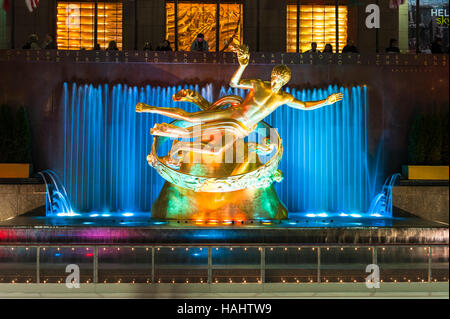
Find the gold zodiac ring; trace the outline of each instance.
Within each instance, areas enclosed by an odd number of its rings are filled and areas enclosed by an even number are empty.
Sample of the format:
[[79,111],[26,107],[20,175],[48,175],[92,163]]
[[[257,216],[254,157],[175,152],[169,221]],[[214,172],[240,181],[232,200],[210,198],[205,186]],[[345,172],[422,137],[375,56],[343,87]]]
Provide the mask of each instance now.
[[[154,136],[151,152],[147,157],[148,163],[167,181],[178,186],[192,190],[196,192],[227,192],[245,189],[262,188],[268,187],[274,182],[280,182],[283,177],[281,171],[277,169],[282,156],[283,150],[282,145],[282,141],[277,132],[272,129],[271,138],[275,141],[270,141],[266,138],[263,138],[263,143],[271,145],[264,145],[262,154],[266,150],[265,154],[269,153],[274,153],[266,163],[246,173],[222,177],[217,177],[201,176],[184,173],[169,166],[163,158],[157,155],[157,151],[160,147],[168,138],[161,136]],[[269,125],[263,121],[258,123],[258,128],[271,129]],[[183,122],[178,120],[171,123],[174,124]]]

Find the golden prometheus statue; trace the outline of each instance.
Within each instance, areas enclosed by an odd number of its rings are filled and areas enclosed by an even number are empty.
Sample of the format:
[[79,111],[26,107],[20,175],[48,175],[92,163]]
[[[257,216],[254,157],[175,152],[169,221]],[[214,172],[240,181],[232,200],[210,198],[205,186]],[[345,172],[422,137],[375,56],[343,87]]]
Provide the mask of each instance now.
[[[244,100],[238,96],[231,95],[223,97],[212,104],[195,91],[184,89],[173,96],[174,101],[185,101],[193,103],[200,107],[201,111],[190,113],[178,108],[150,106],[143,103],[137,103],[135,111],[159,114],[175,119],[172,123],[155,124],[150,134],[155,135],[151,153],[146,157],[149,163],[167,181],[152,208],[152,217],[166,219],[193,219],[213,223],[224,221],[239,221],[251,219],[287,219],[287,212],[274,190],[272,183],[283,178],[277,167],[282,155],[282,144],[277,132],[262,120],[283,104],[301,110],[313,110],[342,100],[342,93],[331,94],[325,100],[306,102],[300,101],[281,89],[291,79],[291,71],[286,65],[278,65],[273,68],[270,82],[257,79],[240,79],[249,61],[248,46],[230,45],[232,50],[237,54],[239,65],[230,82],[230,87],[250,90]],[[174,138],[169,154],[161,157],[157,153],[162,141]],[[271,153],[270,159],[263,163],[259,155],[268,157]],[[250,141],[250,134],[256,135],[256,142]],[[181,142],[178,138],[187,140]]]

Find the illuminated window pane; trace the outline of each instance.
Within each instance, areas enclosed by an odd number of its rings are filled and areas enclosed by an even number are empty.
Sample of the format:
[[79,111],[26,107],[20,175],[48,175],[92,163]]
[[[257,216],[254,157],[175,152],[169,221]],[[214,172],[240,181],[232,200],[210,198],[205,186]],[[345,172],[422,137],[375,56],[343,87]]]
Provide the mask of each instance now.
[[[229,42],[227,43],[233,42],[237,44],[242,44],[243,13],[241,4],[220,4],[220,41],[219,48],[222,50],[225,46],[225,41]],[[225,51],[229,51],[227,48]]]
[[102,48],[106,49],[110,41],[116,41],[118,48],[122,50],[122,3],[98,3],[98,22],[97,41]]
[[[95,7],[95,3],[91,2],[74,2],[60,1],[57,5],[57,45],[58,49],[66,50],[93,49],[94,45]],[[122,2],[99,2],[97,12],[97,42],[102,49],[106,49],[110,41],[116,41],[118,49],[122,48]]]
[[[329,5],[300,5],[299,48],[301,53],[307,51],[311,48],[311,42],[316,42],[318,50],[322,51],[328,42],[333,46],[333,50],[336,51],[336,23],[335,6]],[[297,25],[297,5],[287,5],[287,52],[296,52]],[[339,46],[339,50],[345,46],[347,39],[347,6],[338,6]]]
[[[178,49],[182,51],[190,51],[191,44],[199,33],[204,34],[205,38],[209,45],[209,51],[216,51],[216,4],[206,3],[188,2],[188,3],[178,3]],[[242,11],[242,4],[220,4],[220,25],[219,46],[221,50],[225,47],[225,41],[231,40],[235,43],[242,44],[242,30],[243,26]],[[175,43],[175,6],[173,2],[166,2],[166,37],[171,43]]]

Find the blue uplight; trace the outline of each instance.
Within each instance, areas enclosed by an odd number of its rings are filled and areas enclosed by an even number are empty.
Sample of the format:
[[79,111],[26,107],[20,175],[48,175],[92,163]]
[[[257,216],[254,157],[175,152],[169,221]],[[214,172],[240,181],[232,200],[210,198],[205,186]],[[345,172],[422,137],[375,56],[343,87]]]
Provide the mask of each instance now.
[[81,215],[72,211],[68,212],[64,212],[55,214],[60,217],[70,217],[79,216]]
[[126,217],[130,217],[135,215],[132,213],[126,212],[128,213],[123,213],[122,216]]

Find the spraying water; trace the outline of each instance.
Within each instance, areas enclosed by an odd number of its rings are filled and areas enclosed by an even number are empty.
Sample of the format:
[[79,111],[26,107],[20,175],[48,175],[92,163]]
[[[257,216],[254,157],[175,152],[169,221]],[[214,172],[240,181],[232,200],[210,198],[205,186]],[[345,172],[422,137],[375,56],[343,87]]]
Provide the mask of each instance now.
[[56,173],[51,170],[46,170],[38,172],[38,173],[42,178],[46,186],[46,216],[73,216],[77,215],[73,210],[70,203],[66,190],[62,184],[59,178]]
[[369,215],[377,217],[391,217],[393,212],[392,189],[396,182],[400,178],[401,174],[397,173],[387,178],[382,188],[382,191],[374,197],[371,203],[369,210]]

